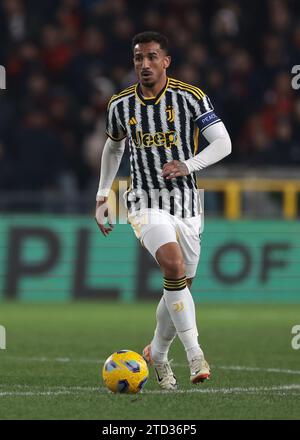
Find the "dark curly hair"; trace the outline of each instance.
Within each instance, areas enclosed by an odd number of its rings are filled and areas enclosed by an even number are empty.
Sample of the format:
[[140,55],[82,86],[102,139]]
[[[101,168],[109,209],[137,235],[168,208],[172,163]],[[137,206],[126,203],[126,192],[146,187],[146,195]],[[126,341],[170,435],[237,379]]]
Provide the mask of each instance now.
[[160,48],[166,52],[167,55],[169,50],[169,45],[168,38],[164,35],[160,33],[152,31],[147,31],[138,34],[133,37],[132,42],[132,50],[134,50],[134,48],[137,44],[141,43],[145,43],[152,42],[152,41],[157,42],[160,46]]

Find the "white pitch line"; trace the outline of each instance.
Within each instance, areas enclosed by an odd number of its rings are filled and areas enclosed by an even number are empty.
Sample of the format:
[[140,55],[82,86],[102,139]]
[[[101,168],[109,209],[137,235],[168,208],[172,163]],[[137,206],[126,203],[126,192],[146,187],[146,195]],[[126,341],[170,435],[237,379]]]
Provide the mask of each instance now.
[[[61,390],[65,389],[70,390],[70,389],[75,390],[89,390],[93,388],[89,386],[80,386],[52,385],[47,385],[49,386],[44,386],[44,388],[51,389],[57,389]],[[39,385],[21,384],[16,384],[0,383],[0,389],[4,387],[5,388],[22,388],[20,389],[26,388],[35,389],[39,389],[43,388],[43,385]],[[97,388],[99,391],[99,387],[94,387],[95,391]]]
[[[144,390],[142,395],[163,394],[192,394],[196,393],[205,394],[256,394],[275,393],[284,396],[290,396],[290,393],[286,393],[283,391],[300,390],[300,384],[290,384],[288,385],[265,387],[255,387],[245,388],[241,387],[231,388],[196,388],[192,389],[171,391],[155,390]],[[48,390],[38,391],[0,391],[0,397],[19,397],[26,396],[30,397],[41,396],[53,396],[76,395],[81,395],[84,393],[98,392],[99,394],[103,393],[112,395],[114,394],[108,392],[107,388],[87,387],[49,387]],[[78,393],[79,389],[83,393]],[[127,395],[132,397],[134,395]],[[300,395],[298,392],[296,395]]]
[[[1,360],[12,360],[24,362],[44,362],[69,363],[80,363],[103,364],[105,361],[105,359],[94,359],[84,358],[74,359],[67,357],[58,357],[54,358],[42,357],[30,357],[8,356],[4,355]],[[225,365],[211,365],[212,368],[219,369],[237,371],[262,372],[297,375],[300,375],[300,370],[273,368],[255,367],[235,365],[223,366]],[[176,363],[172,363],[172,366],[180,368],[187,368],[187,364]]]
[[[240,394],[242,393],[259,394],[267,392],[273,392],[295,390],[300,390],[300,384],[292,384],[288,385],[277,386],[267,387],[251,387],[245,388],[241,387],[231,388],[196,388],[184,390],[177,390],[171,392],[180,394],[191,393],[214,394]],[[167,393],[167,391],[157,390],[146,390],[142,393],[149,394],[156,394]]]
[[[102,391],[102,392],[107,391],[106,388],[92,387],[81,387],[77,386],[73,387],[59,386],[48,387],[48,389],[43,391],[10,391],[0,390],[0,397],[13,396],[35,396],[68,395],[79,395],[83,393],[97,392]],[[21,385],[14,385],[15,388],[23,388],[21,389],[27,388],[34,389],[41,388],[37,386]]]
[[45,392],[8,392],[4,391],[6,392],[0,392],[0,398],[3,397],[15,397],[30,396],[34,397],[35,396],[49,396],[68,395],[74,395],[78,394],[78,393],[70,391],[59,391],[53,392],[49,391]]
[[300,374],[300,370],[283,369],[275,368],[265,368],[255,367],[237,366],[216,366],[216,368],[229,370],[246,371],[261,371],[273,373],[295,374],[298,375]]
[[99,363],[104,363],[105,361],[106,360],[98,359],[92,359],[84,358],[76,359],[72,359],[68,357],[60,357],[50,358],[42,356],[43,357],[31,357],[9,356],[3,356],[2,360],[6,360],[5,359],[9,360],[25,362],[47,362],[68,363],[72,362],[77,363],[90,363],[94,364]]

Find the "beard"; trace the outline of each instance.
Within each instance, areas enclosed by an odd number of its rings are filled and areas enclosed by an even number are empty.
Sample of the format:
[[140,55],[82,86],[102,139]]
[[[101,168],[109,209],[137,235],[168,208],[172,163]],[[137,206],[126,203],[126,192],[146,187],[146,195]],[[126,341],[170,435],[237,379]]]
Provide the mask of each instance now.
[[145,88],[152,88],[155,84],[156,83],[152,80],[148,80],[150,81],[146,80],[146,82],[144,78],[143,80],[142,78],[141,83]]

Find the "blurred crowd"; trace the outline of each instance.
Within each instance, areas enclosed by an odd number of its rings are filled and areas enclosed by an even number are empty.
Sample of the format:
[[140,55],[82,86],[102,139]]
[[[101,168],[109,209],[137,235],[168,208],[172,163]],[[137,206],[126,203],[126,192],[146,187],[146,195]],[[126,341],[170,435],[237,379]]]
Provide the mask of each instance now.
[[[139,0],[2,0],[0,6],[0,65],[6,66],[7,90],[0,90],[0,190],[38,190],[74,192],[90,191],[95,194],[98,182],[101,151],[105,141],[105,112],[109,97],[136,81],[132,64],[131,41],[134,34],[146,30],[160,30],[169,37],[172,59],[169,75],[198,86],[209,95],[219,116],[224,120],[232,139],[233,152],[225,164],[240,164],[246,166],[279,166],[300,165],[300,93],[291,88],[291,67],[300,63],[300,1],[276,0],[243,2],[236,0],[158,0],[143,3]],[[119,170],[121,175],[129,175],[128,159],[126,155]]]

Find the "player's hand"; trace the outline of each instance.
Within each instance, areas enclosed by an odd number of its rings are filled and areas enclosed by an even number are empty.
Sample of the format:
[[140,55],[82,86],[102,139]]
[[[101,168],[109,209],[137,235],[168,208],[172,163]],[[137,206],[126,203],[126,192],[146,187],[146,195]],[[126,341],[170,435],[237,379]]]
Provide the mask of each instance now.
[[[107,197],[105,197],[102,202],[101,200],[96,202],[95,217],[96,222],[100,230],[104,236],[106,236],[112,231],[114,226],[112,222],[108,207]],[[108,226],[106,226],[106,223],[108,223]]]
[[174,160],[165,164],[164,163],[161,176],[169,180],[170,179],[177,178],[175,177],[185,176],[189,174],[189,171],[187,167],[184,163],[177,160]]

